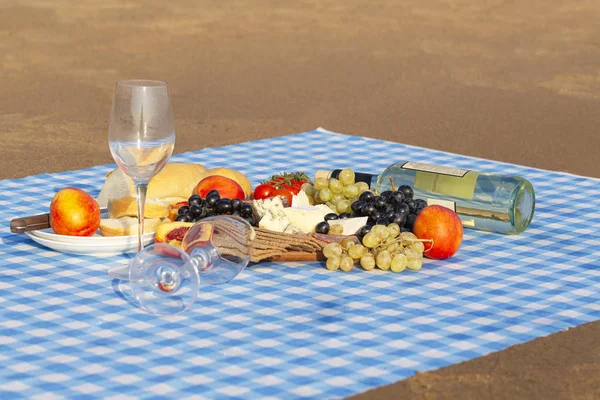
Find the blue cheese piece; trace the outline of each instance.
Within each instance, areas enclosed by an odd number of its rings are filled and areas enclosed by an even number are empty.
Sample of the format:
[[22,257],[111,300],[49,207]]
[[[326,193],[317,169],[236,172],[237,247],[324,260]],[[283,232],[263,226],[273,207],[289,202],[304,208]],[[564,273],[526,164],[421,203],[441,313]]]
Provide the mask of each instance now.
[[280,197],[274,197],[261,200],[254,200],[253,204],[259,218],[262,218],[269,210],[273,210],[277,209],[282,210],[284,207],[282,201]]
[[286,215],[283,211],[283,206],[281,209],[277,207],[273,207],[268,209],[262,217],[259,222],[259,227],[273,231],[278,232],[285,232],[290,225],[290,221]]

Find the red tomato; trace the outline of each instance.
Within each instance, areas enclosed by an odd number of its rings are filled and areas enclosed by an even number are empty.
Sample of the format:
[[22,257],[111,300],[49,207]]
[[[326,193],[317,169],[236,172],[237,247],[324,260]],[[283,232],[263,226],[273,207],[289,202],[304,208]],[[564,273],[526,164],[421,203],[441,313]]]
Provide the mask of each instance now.
[[265,199],[273,196],[273,192],[276,191],[274,187],[268,184],[261,184],[255,187],[253,198],[254,196],[254,199]]
[[297,195],[298,194],[300,190],[300,186],[294,185],[282,185],[283,189],[289,190],[293,195]]
[[276,190],[272,192],[271,196],[273,197],[275,196],[279,196],[283,198],[287,199],[289,205],[291,206],[292,202],[292,194],[289,190],[285,189],[276,189]]

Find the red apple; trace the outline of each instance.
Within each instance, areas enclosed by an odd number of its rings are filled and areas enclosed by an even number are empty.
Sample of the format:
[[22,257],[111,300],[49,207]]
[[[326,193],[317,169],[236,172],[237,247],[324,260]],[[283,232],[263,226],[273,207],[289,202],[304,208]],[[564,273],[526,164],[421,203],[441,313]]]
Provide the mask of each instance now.
[[218,175],[212,175],[201,180],[198,184],[195,191],[200,197],[205,198],[207,193],[213,190],[217,190],[222,198],[234,199],[236,198],[241,200],[245,199],[244,189],[234,180],[230,178]]
[[76,236],[91,236],[98,230],[100,223],[100,209],[97,201],[83,190],[71,187],[63,189],[56,193],[50,205],[49,221],[51,227],[55,233],[63,235]]
[[424,242],[425,250],[423,254],[426,258],[441,260],[452,257],[457,251],[462,243],[463,235],[463,228],[461,220],[453,210],[439,205],[432,205],[424,208],[422,210],[416,218],[413,225],[413,233],[420,239],[434,240],[431,242]]

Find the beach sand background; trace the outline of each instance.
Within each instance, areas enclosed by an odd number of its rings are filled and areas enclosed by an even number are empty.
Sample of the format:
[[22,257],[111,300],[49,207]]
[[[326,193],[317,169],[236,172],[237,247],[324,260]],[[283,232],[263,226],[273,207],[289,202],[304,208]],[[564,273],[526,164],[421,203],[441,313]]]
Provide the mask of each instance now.
[[[107,126],[115,80],[131,78],[161,79],[170,82],[178,134],[175,153],[310,130],[319,126],[342,133],[366,136],[485,158],[600,178],[600,23],[600,4],[595,0],[515,1],[503,0],[342,0],[320,1],[235,0],[225,1],[90,0],[82,2],[62,0],[1,0],[0,5],[0,179],[82,168],[113,162],[107,146]],[[390,386],[355,396],[362,399],[402,398],[429,399],[600,399],[600,322],[595,322],[523,344],[474,360],[416,376]]]

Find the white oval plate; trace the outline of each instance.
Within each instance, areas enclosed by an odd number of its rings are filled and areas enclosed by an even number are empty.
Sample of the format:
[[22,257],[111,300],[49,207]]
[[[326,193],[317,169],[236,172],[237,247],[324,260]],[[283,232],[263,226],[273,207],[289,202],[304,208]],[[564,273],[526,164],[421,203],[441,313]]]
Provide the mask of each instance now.
[[[36,231],[24,232],[28,237],[37,243],[53,250],[66,253],[88,255],[95,255],[102,256],[111,255],[133,251],[137,251],[138,240],[136,236],[124,236],[104,237],[100,235],[91,237],[74,237],[62,235],[56,235],[73,239],[72,241],[66,240],[53,240],[35,234]],[[151,244],[154,240],[154,233],[148,233],[143,236],[144,246]]]
[[[37,243],[57,251],[76,254],[99,255],[110,255],[132,251],[137,249],[138,240],[137,235],[125,236],[114,236],[106,237],[101,234],[99,230],[92,236],[72,236],[56,234],[50,227],[45,229],[36,230],[25,232],[26,235]],[[144,246],[153,243],[155,232],[150,232],[143,235],[143,240]],[[107,212],[101,214],[101,218],[107,218]]]
[[[103,236],[99,230],[92,236],[76,236],[62,235],[54,233],[50,227],[46,229],[25,232],[31,235],[47,240],[73,244],[89,244],[116,245],[121,244],[124,242],[134,242],[137,246],[137,235],[125,236]],[[154,232],[150,232],[143,235],[144,239],[148,236],[154,236]]]

